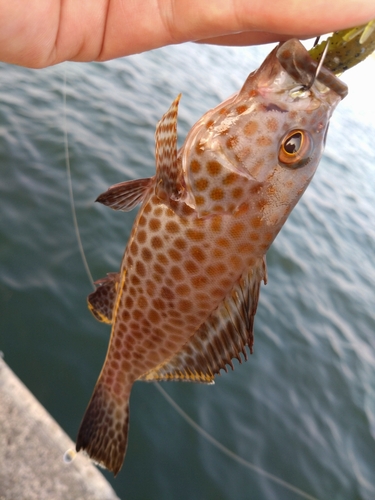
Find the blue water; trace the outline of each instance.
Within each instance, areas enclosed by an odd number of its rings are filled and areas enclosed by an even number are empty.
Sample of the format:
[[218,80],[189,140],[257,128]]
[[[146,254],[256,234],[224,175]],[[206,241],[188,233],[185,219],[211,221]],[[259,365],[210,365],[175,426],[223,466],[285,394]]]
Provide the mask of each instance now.
[[[64,79],[66,75],[66,114],[72,181],[78,223],[87,260],[94,280],[118,269],[135,213],[118,213],[93,202],[108,186],[126,179],[150,176],[154,171],[154,126],[179,92],[183,92],[179,117],[180,144],[194,121],[240,87],[249,72],[257,67],[271,48],[219,48],[187,44],[101,64],[66,64],[38,71],[0,64],[0,345],[6,361],[74,440],[104,358],[109,336],[109,326],[97,323],[86,308],[86,296],[92,289],[79,252],[70,205],[64,146]],[[351,92],[336,111],[331,123],[325,155],[312,183],[268,253],[269,284],[263,288],[255,324],[255,352],[248,362],[217,378],[215,387],[178,383],[163,384],[163,388],[205,430],[240,457],[319,500],[375,499],[375,138],[373,85],[374,59],[344,75]],[[123,469],[115,481],[106,473],[121,499],[214,499],[293,500],[303,496],[230,458],[186,423],[152,384],[137,383],[132,393],[129,449]]]

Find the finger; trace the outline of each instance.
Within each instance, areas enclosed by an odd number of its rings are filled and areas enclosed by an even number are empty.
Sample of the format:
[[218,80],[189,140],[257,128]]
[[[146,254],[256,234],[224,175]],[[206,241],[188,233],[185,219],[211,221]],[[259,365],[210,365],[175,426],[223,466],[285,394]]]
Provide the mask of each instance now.
[[[246,32],[275,33],[273,40],[289,35],[300,37],[307,37],[361,24],[375,17],[375,3],[371,0],[364,0],[353,2],[345,0],[302,0],[278,0],[271,2],[260,0],[249,1],[245,0],[158,0],[145,2],[124,0],[112,0],[109,6],[104,43],[101,52],[96,59],[103,60],[139,52],[166,45],[188,41],[216,39],[223,36]],[[257,40],[249,35],[249,39]],[[241,36],[235,38],[240,41]]]

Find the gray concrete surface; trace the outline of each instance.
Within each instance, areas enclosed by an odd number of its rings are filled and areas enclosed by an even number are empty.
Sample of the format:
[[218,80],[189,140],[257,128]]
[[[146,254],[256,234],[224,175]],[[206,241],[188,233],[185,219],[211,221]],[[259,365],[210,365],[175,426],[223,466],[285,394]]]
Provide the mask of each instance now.
[[98,500],[119,500],[113,489],[100,472],[86,457],[78,454],[70,464],[64,463],[63,456],[68,449],[74,449],[74,444],[55,421],[16,376],[0,357],[0,500]]

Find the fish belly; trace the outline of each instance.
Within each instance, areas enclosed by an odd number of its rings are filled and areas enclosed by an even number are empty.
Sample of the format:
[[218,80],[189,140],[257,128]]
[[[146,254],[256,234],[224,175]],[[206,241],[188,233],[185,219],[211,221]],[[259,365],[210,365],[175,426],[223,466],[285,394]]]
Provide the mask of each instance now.
[[198,218],[193,210],[185,205],[180,213],[163,204],[154,195],[142,208],[138,217],[123,259],[120,288],[115,308],[114,321],[110,344],[102,375],[104,382],[118,393],[127,388],[126,380],[136,380],[151,369],[168,359],[178,352],[199,327],[220,304],[246,269],[252,266],[256,259],[263,255],[270,244],[274,235],[260,230],[263,222],[259,216],[252,216],[247,206],[233,214],[227,214]]

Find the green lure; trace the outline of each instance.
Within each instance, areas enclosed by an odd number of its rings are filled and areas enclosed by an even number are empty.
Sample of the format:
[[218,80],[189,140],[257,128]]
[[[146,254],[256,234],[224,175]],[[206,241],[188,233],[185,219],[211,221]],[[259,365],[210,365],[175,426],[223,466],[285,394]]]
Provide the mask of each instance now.
[[334,32],[328,39],[323,41],[309,51],[310,56],[315,60],[320,60],[325,47],[329,40],[329,47],[323,63],[325,67],[332,71],[336,75],[340,75],[349,69],[353,67],[362,61],[373,52],[375,51],[375,19],[364,25],[354,28]]

